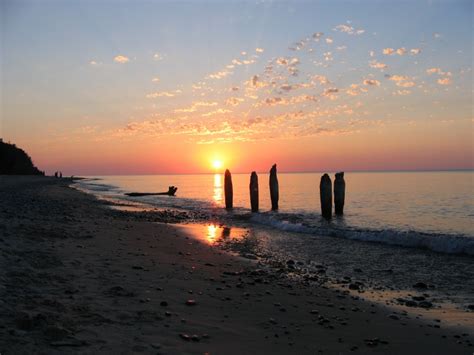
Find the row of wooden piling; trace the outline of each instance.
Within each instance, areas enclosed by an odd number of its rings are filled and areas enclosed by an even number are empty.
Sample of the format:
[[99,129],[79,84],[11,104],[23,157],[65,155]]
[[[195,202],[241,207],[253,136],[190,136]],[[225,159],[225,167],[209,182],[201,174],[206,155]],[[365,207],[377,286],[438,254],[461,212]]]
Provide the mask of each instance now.
[[[331,179],[328,174],[324,174],[321,178],[320,185],[320,191],[321,213],[324,218],[329,219],[332,217],[332,184]],[[344,172],[335,173],[334,188],[335,215],[343,215],[345,196],[345,189]],[[273,211],[278,210],[279,194],[279,187],[277,175],[277,168],[275,163],[270,170],[269,184],[272,209]],[[257,173],[254,170],[251,174],[249,187],[251,208],[252,212],[259,212],[259,186]],[[233,189],[231,172],[227,169],[224,176],[224,183],[225,205],[228,210],[233,209]]]

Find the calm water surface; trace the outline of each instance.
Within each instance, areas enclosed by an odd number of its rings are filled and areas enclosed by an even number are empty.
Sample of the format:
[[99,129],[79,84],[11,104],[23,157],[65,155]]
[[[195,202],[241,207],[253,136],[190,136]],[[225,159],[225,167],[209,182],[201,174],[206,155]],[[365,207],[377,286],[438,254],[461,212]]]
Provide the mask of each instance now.
[[[346,199],[344,219],[333,223],[356,227],[374,229],[392,229],[400,231],[413,231],[433,233],[460,234],[474,238],[474,172],[372,172],[370,173],[345,173]],[[93,182],[98,184],[97,190],[110,194],[121,195],[125,192],[153,192],[166,191],[169,185],[178,186],[177,198],[161,197],[141,198],[147,202],[172,207],[222,209],[224,201],[223,174],[202,175],[156,175],[134,176],[101,176],[99,181]],[[298,216],[298,221],[310,224],[314,220],[319,220],[319,185],[320,173],[287,173],[278,175],[280,190],[280,213]],[[249,174],[233,174],[234,206],[245,211],[250,208],[249,195]],[[268,183],[269,175],[263,173],[259,175],[260,197],[260,208],[262,212],[270,210],[270,201]],[[108,189],[113,186],[117,188]]]

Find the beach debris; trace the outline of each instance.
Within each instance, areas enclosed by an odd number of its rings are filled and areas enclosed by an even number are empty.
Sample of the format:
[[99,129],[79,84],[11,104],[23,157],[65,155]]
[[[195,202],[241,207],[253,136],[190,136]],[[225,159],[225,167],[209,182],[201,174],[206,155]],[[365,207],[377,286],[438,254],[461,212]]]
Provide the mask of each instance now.
[[249,187],[250,193],[251,208],[252,212],[258,212],[259,208],[259,192],[258,181],[258,177],[255,171],[254,170],[251,174]]
[[169,186],[168,191],[166,192],[146,193],[133,192],[129,193],[125,193],[125,195],[132,197],[150,196],[155,195],[162,195],[175,196],[176,192],[178,189],[177,187],[173,186]]
[[332,215],[332,183],[330,178],[328,174],[324,174],[321,178],[320,185],[320,194],[321,210],[322,216],[326,219],[331,219]]
[[334,187],[334,194],[335,214],[338,215],[343,215],[343,211],[345,199],[345,189],[344,172],[339,172],[335,174]]
[[229,209],[228,210],[233,208],[233,190],[232,179],[230,171],[227,168],[224,175],[224,185],[225,201],[226,209]]
[[193,306],[197,304],[197,302],[195,300],[191,299],[188,300],[184,303],[189,306]]
[[269,181],[270,193],[272,208],[272,210],[278,210],[279,192],[279,186],[277,176],[277,165],[275,164],[271,167]]

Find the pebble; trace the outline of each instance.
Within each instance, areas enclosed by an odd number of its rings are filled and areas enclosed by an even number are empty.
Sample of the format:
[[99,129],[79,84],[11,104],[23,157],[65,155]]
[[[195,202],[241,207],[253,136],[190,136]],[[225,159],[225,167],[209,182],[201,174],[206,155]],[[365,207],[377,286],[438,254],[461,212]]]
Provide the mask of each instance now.
[[193,306],[197,304],[195,300],[191,299],[187,300],[185,304],[189,306]]

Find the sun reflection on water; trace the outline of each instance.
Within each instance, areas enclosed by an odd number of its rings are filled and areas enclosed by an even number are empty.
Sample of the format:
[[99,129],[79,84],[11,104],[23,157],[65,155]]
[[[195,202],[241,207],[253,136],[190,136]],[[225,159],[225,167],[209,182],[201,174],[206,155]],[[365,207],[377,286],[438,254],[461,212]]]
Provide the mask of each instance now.
[[213,199],[216,203],[220,204],[222,201],[222,193],[223,195],[222,189],[221,174],[215,173],[217,174],[214,174],[213,195]]

